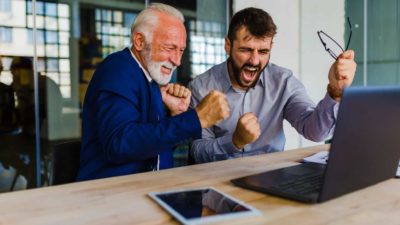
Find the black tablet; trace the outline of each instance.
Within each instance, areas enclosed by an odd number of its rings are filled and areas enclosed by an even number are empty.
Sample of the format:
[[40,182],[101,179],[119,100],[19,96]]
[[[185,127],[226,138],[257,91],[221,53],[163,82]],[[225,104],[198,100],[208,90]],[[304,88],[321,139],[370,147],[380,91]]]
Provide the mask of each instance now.
[[244,216],[259,215],[259,211],[252,207],[243,203],[238,200],[211,187],[205,188],[167,191],[165,192],[152,192],[148,195],[159,204],[174,217],[183,224],[201,224],[236,218]]

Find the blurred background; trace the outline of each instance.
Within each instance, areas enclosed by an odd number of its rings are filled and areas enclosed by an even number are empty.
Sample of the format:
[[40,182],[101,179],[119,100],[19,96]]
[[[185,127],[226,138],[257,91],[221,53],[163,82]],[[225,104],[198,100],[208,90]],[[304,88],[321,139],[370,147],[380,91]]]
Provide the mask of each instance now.
[[[345,49],[351,33],[349,48],[355,50],[358,65],[356,77],[353,85],[363,86],[372,85],[400,85],[400,48],[398,39],[400,26],[399,16],[400,0],[279,0],[171,0],[167,1],[131,0],[71,0],[57,1],[0,0],[0,192],[5,192],[47,186],[51,166],[51,151],[54,145],[69,140],[79,140],[81,136],[81,113],[83,101],[87,86],[97,65],[109,54],[130,45],[130,27],[137,14],[151,2],[162,2],[178,8],[185,16],[185,24],[188,35],[187,47],[182,60],[182,66],[174,73],[173,82],[186,84],[193,78],[214,65],[223,62],[227,57],[224,50],[224,39],[232,14],[246,7],[259,7],[270,13],[278,27],[278,33],[274,41],[271,62],[292,69],[294,73],[305,85],[312,99],[317,102],[325,95],[329,68],[334,60],[324,49],[317,34],[321,29]],[[285,148],[289,149],[318,144],[306,141],[291,128],[289,124],[285,124],[287,143]],[[187,152],[187,145],[182,145],[175,150],[175,166],[186,166]],[[39,104],[35,105],[35,90],[38,94]],[[347,18],[352,22],[349,26]],[[327,45],[335,46],[334,42]]]

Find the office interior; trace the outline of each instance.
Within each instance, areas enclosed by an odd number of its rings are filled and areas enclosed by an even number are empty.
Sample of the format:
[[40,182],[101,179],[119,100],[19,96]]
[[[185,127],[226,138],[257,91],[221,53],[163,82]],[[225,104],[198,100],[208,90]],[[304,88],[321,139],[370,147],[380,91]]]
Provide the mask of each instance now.
[[[329,68],[333,61],[331,57],[324,49],[316,32],[321,30],[333,37],[342,46],[346,46],[351,32],[349,48],[355,50],[358,67],[353,85],[358,86],[385,85],[400,85],[400,45],[398,39],[400,27],[400,0],[394,0],[305,0],[301,1],[285,0],[167,0],[163,1],[135,0],[56,0],[50,1],[0,0],[0,52],[2,67],[0,78],[1,85],[0,144],[0,193],[49,186],[52,148],[59,143],[71,140],[81,140],[81,114],[85,91],[96,67],[107,55],[130,45],[130,26],[137,14],[151,2],[162,2],[176,7],[184,14],[187,33],[187,48],[184,54],[181,67],[177,69],[172,81],[184,84],[214,65],[223,62],[227,57],[224,50],[224,39],[231,15],[239,10],[248,7],[259,7],[270,13],[278,27],[278,33],[274,39],[271,62],[291,69],[297,78],[302,81],[312,99],[317,102],[325,95]],[[18,94],[10,90],[15,76],[11,67],[14,61],[28,58],[33,61],[32,76],[37,80],[46,80],[29,90],[30,108],[21,115],[14,110],[24,104]],[[300,136],[289,125],[285,123],[286,143],[285,150],[319,144],[307,141]],[[184,143],[177,147],[174,154],[176,167],[187,165],[188,145]],[[29,128],[20,121],[27,117],[36,118]],[[39,105],[34,104],[35,92],[38,93]],[[349,26],[347,18],[352,22]]]

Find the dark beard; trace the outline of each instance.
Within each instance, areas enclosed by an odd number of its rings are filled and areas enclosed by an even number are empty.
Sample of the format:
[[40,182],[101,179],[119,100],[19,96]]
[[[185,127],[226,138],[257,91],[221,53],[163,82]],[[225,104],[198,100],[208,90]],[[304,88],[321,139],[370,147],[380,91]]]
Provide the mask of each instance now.
[[[247,63],[243,65],[243,66],[239,68],[239,67],[230,56],[227,61],[230,66],[232,74],[236,82],[240,87],[248,89],[254,87],[257,81],[258,81],[262,71],[263,71],[268,64],[268,62],[264,68],[261,68],[261,64],[255,65],[254,65]],[[248,85],[243,84],[243,83],[240,78],[241,71],[246,67],[247,66],[257,67],[257,69],[258,73],[256,78],[253,82],[252,84]]]

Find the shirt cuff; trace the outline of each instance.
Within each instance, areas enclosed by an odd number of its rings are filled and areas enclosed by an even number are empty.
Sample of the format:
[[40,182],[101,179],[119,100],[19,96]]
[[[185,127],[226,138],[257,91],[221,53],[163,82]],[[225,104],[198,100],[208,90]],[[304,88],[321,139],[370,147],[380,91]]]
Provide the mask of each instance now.
[[223,136],[217,139],[218,145],[220,146],[221,150],[227,153],[235,153],[242,152],[242,149],[237,148],[234,144],[233,145],[232,138],[233,134],[229,134],[224,136]]
[[331,97],[330,96],[327,92],[324,97],[323,102],[327,103],[325,104],[333,105],[339,103],[336,101]]
[[329,94],[327,92],[326,94],[322,101],[322,104],[332,109],[332,111],[331,111],[334,118],[336,119],[338,114],[339,105],[340,103],[331,98]]

